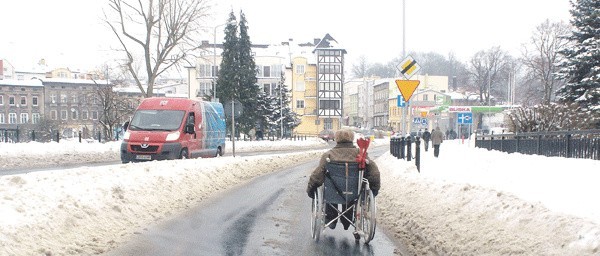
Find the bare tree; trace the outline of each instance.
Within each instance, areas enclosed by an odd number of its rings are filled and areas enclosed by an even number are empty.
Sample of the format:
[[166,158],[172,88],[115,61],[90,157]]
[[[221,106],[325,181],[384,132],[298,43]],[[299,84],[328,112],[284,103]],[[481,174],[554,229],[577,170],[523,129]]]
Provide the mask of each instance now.
[[361,55],[358,60],[356,64],[353,65],[352,70],[352,75],[356,78],[362,78],[367,76],[367,71],[369,67],[369,65],[366,56],[362,55]]
[[131,104],[130,100],[120,95],[113,90],[114,85],[105,86],[97,86],[96,95],[99,100],[101,111],[98,121],[103,128],[104,137],[108,140],[113,140],[113,131],[125,121],[128,117],[132,115],[138,104]]
[[113,132],[117,126],[120,126],[128,117],[132,115],[139,102],[136,102],[136,99],[130,98],[120,94],[115,89],[116,85],[124,83],[126,78],[122,72],[122,70],[110,68],[107,64],[103,68],[104,72],[101,77],[106,79],[101,82],[93,81],[96,85],[96,90],[92,92],[91,98],[95,98],[98,99],[100,114],[97,122],[102,126],[104,135],[107,140],[113,140]]
[[558,70],[557,64],[562,60],[559,52],[566,48],[569,41],[565,36],[569,34],[570,28],[565,22],[551,22],[547,20],[537,27],[531,38],[530,45],[523,46],[522,61],[526,68],[529,76],[537,81],[539,86],[541,86],[542,96],[542,102],[547,105],[553,100],[555,88],[557,88],[561,85],[561,81],[557,79],[556,74]]
[[502,91],[500,88],[501,82],[506,80],[511,62],[511,57],[504,51],[499,48],[501,47],[494,47],[486,51],[479,51],[471,58],[470,63],[469,71],[476,90],[479,94],[480,98],[480,104],[484,105],[490,102],[491,91]]
[[[183,61],[195,50],[199,48],[198,38],[201,28],[201,22],[208,14],[209,7],[206,0],[109,0],[109,11],[104,13],[104,20],[117,38],[126,56],[124,63],[142,93],[147,97],[152,97],[154,85],[157,78],[166,71],[174,67]],[[143,71],[139,71],[136,65],[136,56],[143,56]],[[142,82],[144,76],[146,81]],[[143,84],[147,85],[146,89]]]

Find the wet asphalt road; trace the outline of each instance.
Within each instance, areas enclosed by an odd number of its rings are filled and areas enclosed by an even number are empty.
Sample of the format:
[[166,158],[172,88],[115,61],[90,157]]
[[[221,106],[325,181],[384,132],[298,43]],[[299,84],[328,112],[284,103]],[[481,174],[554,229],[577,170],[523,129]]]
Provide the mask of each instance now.
[[[356,244],[351,230],[344,230],[339,223],[335,230],[326,229],[319,242],[313,241],[310,235],[310,217],[311,201],[306,195],[305,190],[309,174],[318,164],[316,160],[289,169],[262,176],[219,195],[182,214],[142,231],[126,244],[105,254],[108,255],[393,255],[397,247],[381,230],[377,230],[374,239],[366,246],[362,241]],[[369,149],[370,157],[375,158],[388,150],[387,146]]]

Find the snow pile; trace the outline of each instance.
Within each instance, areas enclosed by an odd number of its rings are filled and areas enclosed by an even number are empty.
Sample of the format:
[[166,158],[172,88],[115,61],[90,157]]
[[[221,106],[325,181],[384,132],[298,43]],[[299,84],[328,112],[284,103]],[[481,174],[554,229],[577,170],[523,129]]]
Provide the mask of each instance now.
[[[60,143],[53,142],[45,143],[34,142],[24,143],[0,143],[0,169],[14,169],[28,167],[48,167],[82,163],[93,163],[115,161],[120,161],[120,151],[121,141],[116,141],[104,143],[99,143],[96,141],[84,141],[80,143],[76,140],[61,140]],[[247,152],[267,150],[312,149],[325,146],[328,144],[321,139],[310,137],[305,140],[257,141],[235,141],[236,152]],[[231,152],[232,148],[232,141],[226,141],[226,152]]]
[[388,153],[376,160],[382,172],[382,187],[378,202],[379,217],[378,222],[390,230],[401,243],[409,247],[410,254],[423,255],[600,255],[600,213],[596,198],[600,191],[600,186],[595,185],[599,177],[600,162],[591,160],[555,158],[496,152],[462,146],[456,140],[442,143],[440,158],[434,158],[431,151],[422,153],[420,174],[413,163],[397,159]]
[[225,157],[209,159],[195,159],[151,162],[105,166],[92,168],[88,167],[55,171],[36,172],[19,175],[0,176],[0,255],[26,255],[39,254],[54,255],[103,253],[121,243],[136,231],[166,217],[183,211],[221,190],[226,189],[254,177],[300,163],[318,158],[325,150],[318,150],[299,153],[244,157]]

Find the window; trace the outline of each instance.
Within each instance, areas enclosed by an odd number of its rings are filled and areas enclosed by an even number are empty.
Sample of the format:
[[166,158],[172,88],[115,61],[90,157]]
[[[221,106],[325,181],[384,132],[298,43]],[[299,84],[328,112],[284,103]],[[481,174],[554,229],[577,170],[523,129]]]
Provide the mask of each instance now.
[[211,75],[211,65],[203,64],[199,64],[197,68],[197,77],[210,77]]
[[51,103],[55,104],[56,102],[57,104],[57,96],[56,94],[52,94],[50,97],[51,99]]
[[298,81],[296,82],[295,91],[305,91],[305,85],[304,81]]
[[3,105],[3,95],[0,95],[0,105]]
[[338,100],[320,100],[320,109],[339,109],[340,107],[340,101]]
[[93,120],[97,120],[98,118],[98,112],[96,111],[92,111],[92,118]]
[[264,70],[263,73],[264,77],[271,77],[271,67],[269,66],[264,66],[263,69]]
[[57,112],[56,110],[52,110],[51,113],[51,119],[53,120],[57,120]]
[[304,100],[296,100],[296,108],[304,108]]
[[81,113],[82,119],[83,120],[88,120],[88,111],[86,110],[82,110],[82,115]]
[[60,95],[61,101],[61,103],[67,103],[67,96],[66,94],[62,94]]
[[263,77],[263,72],[264,70],[262,65],[256,65],[256,76],[259,77]]
[[21,113],[20,118],[20,123],[23,124],[27,124],[29,121],[29,117],[28,113]]
[[333,123],[332,119],[328,118],[327,117],[324,121],[324,129],[329,130],[333,129]]
[[5,122],[5,118],[4,113],[0,113],[0,124],[6,123]]
[[212,88],[212,82],[201,82],[200,85],[198,93],[200,95],[196,95],[202,97],[200,96],[210,95],[210,92]]
[[78,96],[77,95],[73,95],[72,98],[72,103],[77,103],[78,101]]
[[305,72],[305,66],[303,65],[296,65],[296,74],[304,74]]
[[9,118],[8,123],[11,124],[16,124],[17,120],[17,114],[15,113],[9,113]]
[[33,96],[32,99],[32,105],[34,106],[38,106],[38,98],[37,96]]
[[32,122],[33,124],[37,124],[39,122],[40,118],[40,114],[38,113],[32,113]]
[[67,110],[61,110],[61,120],[67,120],[68,116]]
[[13,96],[9,96],[9,105],[14,106],[15,104],[15,97]]
[[276,83],[266,83],[264,84],[263,85],[263,90],[266,95],[273,95],[275,94],[275,90],[277,85]]
[[271,68],[272,72],[271,70],[272,77],[281,77],[282,75],[282,66],[280,65],[273,65]]
[[78,118],[78,111],[73,109],[71,112],[71,119],[73,120],[77,120]]
[[21,106],[26,106],[27,104],[27,97],[25,96],[21,96],[20,102]]
[[217,66],[212,66],[212,77],[218,77],[219,69],[219,67]]
[[428,95],[427,94],[423,94],[423,101],[428,101]]

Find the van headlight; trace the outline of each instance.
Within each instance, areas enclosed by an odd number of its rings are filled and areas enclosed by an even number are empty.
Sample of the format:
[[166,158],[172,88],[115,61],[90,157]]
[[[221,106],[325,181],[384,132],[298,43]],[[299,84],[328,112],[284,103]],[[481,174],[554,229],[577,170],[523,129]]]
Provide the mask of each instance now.
[[123,140],[129,140],[130,136],[130,132],[128,131],[126,131],[123,136]]
[[171,133],[167,135],[166,140],[167,141],[173,141],[178,140],[180,136],[180,132],[178,130],[177,132]]

